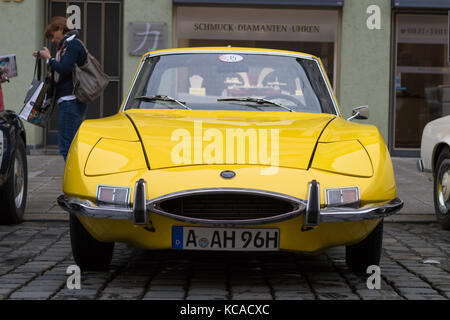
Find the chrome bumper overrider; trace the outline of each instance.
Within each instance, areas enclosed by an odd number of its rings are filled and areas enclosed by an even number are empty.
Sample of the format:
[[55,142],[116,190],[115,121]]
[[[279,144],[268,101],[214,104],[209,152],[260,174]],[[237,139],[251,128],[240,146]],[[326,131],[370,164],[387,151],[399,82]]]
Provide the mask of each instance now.
[[423,172],[427,174],[433,174],[432,169],[426,168],[425,167],[422,159],[418,159],[416,165],[417,165],[417,169],[419,172]]
[[[131,220],[136,224],[140,224],[144,225],[150,223],[151,215],[157,214],[169,217],[183,222],[204,224],[249,225],[253,225],[273,223],[290,219],[300,215],[305,214],[305,226],[310,227],[316,226],[322,222],[333,222],[356,221],[384,218],[397,212],[403,207],[403,201],[398,198],[388,201],[370,204],[364,206],[356,209],[347,207],[330,207],[320,208],[320,190],[317,182],[313,181],[310,184],[308,201],[285,195],[260,190],[240,189],[225,189],[217,188],[209,189],[187,190],[186,193],[199,192],[217,192],[217,190],[235,192],[245,190],[250,193],[257,192],[263,193],[277,197],[282,197],[292,202],[294,210],[288,213],[271,217],[243,220],[212,220],[188,217],[172,214],[159,210],[155,200],[179,195],[184,193],[179,192],[161,197],[145,202],[145,210],[143,201],[145,192],[145,188],[138,188],[138,182],[135,188],[143,194],[136,197],[141,200],[139,205],[135,204],[133,208],[108,205],[99,205],[92,202],[92,201],[68,197],[64,195],[59,196],[57,200],[59,205],[65,210],[73,214],[86,217],[119,220]],[[135,216],[139,216],[138,220]]]
[[423,160],[422,159],[418,159],[416,165],[417,163],[417,167],[418,171],[423,172],[424,170]]

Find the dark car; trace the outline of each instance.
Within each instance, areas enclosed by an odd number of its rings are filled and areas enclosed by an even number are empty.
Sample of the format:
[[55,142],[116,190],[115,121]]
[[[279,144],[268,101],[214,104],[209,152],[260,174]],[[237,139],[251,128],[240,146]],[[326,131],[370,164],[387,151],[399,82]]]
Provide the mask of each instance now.
[[27,186],[27,172],[26,147],[26,137],[23,123],[15,113],[11,111],[0,111],[0,224],[11,224],[20,223],[23,219],[26,204]]

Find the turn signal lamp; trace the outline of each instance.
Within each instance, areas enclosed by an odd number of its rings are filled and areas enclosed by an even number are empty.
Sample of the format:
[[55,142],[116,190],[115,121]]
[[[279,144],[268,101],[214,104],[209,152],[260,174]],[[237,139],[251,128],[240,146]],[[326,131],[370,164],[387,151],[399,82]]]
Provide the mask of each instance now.
[[96,197],[97,203],[106,204],[112,204],[116,205],[125,206],[129,205],[130,201],[130,194],[131,188],[127,187],[118,187],[114,186],[98,185],[97,189],[97,193]]
[[326,206],[349,206],[353,207],[354,206],[359,207],[360,198],[359,187],[345,187],[342,188],[325,189],[326,202]]

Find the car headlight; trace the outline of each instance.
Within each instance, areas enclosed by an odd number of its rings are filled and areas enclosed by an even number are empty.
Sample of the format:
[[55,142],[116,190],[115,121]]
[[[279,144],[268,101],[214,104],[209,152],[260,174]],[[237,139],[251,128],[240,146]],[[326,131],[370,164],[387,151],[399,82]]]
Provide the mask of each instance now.
[[139,141],[128,141],[104,138],[101,138],[93,148],[88,157],[85,168],[85,175],[89,176],[93,176],[110,174],[138,170],[146,168],[146,163],[141,145]]
[[348,175],[364,177],[371,177],[373,174],[373,169],[371,161],[367,152],[358,140],[350,140],[348,141],[340,141],[334,142],[318,143],[316,149],[311,167],[317,169]]

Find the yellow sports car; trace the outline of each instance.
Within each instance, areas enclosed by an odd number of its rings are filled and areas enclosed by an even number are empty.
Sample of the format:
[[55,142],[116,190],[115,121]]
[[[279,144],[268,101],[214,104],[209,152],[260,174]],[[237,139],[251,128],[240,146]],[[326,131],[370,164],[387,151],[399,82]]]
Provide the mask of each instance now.
[[[343,119],[324,69],[319,58],[303,53],[263,49],[219,47],[160,50],[143,56],[119,112],[111,117],[83,122],[71,146],[64,173],[63,194],[58,199],[59,205],[70,213],[70,233],[74,259],[83,270],[107,268],[111,260],[115,242],[124,242],[141,248],[154,249],[238,251],[273,251],[282,250],[316,254],[330,247],[345,245],[347,266],[354,271],[365,271],[369,265],[377,265],[380,259],[383,229],[383,218],[398,211],[404,203],[396,197],[396,187],[391,159],[382,137],[375,126],[356,123]],[[368,107],[357,107],[352,118],[368,118]]]

